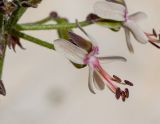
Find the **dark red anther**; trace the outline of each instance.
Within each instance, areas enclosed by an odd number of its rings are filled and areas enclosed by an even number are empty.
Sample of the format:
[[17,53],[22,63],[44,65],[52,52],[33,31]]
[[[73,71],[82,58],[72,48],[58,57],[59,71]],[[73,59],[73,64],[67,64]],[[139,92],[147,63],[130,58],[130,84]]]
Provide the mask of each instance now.
[[116,94],[115,95],[117,99],[119,99],[121,95],[121,89],[119,88],[116,89]]
[[116,82],[121,83],[122,81],[118,76],[114,75],[113,76],[112,80]]
[[125,92],[126,99],[127,98],[129,98],[129,91],[126,87]]
[[124,80],[125,84],[131,86],[133,86],[133,83],[127,80]]
[[126,96],[125,92],[123,90],[121,93],[122,101],[125,102]]

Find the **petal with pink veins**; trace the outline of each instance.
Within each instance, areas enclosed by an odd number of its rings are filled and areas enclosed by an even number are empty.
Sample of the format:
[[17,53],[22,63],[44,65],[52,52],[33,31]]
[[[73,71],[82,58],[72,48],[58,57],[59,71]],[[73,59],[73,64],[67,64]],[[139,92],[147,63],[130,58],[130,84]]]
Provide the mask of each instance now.
[[72,43],[66,40],[62,39],[58,39],[54,41],[54,45],[56,50],[57,51],[64,55],[68,59],[75,63],[80,64],[84,64],[84,59],[87,54],[88,54],[87,51],[86,51],[83,49],[78,47]]
[[126,4],[124,0],[105,0],[107,1],[116,3],[121,4],[125,6],[126,6]]
[[100,17],[106,19],[108,19],[118,21],[125,21],[125,11],[126,9],[123,5],[111,2],[105,1],[99,1],[95,3],[94,8],[95,14],[96,14]]

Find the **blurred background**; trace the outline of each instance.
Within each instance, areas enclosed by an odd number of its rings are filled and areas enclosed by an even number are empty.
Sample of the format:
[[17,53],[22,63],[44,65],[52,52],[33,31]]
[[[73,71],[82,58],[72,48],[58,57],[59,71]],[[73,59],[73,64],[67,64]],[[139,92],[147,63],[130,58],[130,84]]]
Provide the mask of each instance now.
[[[124,79],[127,79],[133,82],[135,86],[130,88],[130,97],[124,104],[121,100],[117,101],[112,93],[106,88],[105,90],[94,95],[90,93],[87,86],[88,78],[88,68],[86,68],[79,70],[73,67],[69,61],[59,54],[55,52],[38,46],[27,41],[21,40],[22,43],[26,50],[22,50],[18,48],[16,53],[8,49],[5,64],[3,78],[7,91],[7,96],[5,97],[0,96],[0,124],[104,124],[108,123],[115,124],[160,124],[160,64],[160,51],[149,44],[145,45],[142,45],[136,42],[132,36],[132,40],[135,50],[135,54],[130,54],[127,49],[123,30],[117,33],[115,33],[105,28],[94,25],[85,28],[86,31],[93,35],[99,44],[101,49],[100,54],[103,55],[120,55],[125,57],[129,60],[126,63],[118,62],[107,64],[102,64],[109,74],[115,74]],[[84,20],[87,14],[93,11],[93,4],[98,0],[45,0],[39,5],[38,9],[29,9],[20,21],[22,23],[35,21],[47,16],[52,11],[57,11],[60,15],[68,18],[73,22],[77,19]],[[139,23],[146,32],[151,32],[153,27],[154,28],[159,31],[160,27],[160,18],[159,14],[160,10],[160,0],[154,0],[150,1],[142,0],[126,0],[130,13],[139,11],[143,11],[148,15],[148,19],[144,20]],[[27,31],[27,33],[50,42],[57,38],[57,35],[55,31]],[[78,30],[74,30],[78,33],[83,34]]]

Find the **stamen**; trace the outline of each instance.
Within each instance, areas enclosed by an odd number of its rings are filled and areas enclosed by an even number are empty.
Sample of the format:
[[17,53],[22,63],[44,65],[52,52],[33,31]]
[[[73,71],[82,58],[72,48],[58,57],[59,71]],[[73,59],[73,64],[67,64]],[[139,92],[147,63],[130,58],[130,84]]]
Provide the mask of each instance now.
[[125,102],[126,96],[124,91],[121,92],[122,101]]
[[115,95],[117,99],[119,99],[121,95],[121,89],[118,87],[116,90],[116,94]]
[[133,83],[127,80],[124,80],[125,84],[130,86],[134,86]]
[[118,76],[114,75],[113,76],[112,80],[116,82],[121,83],[122,81]]
[[121,97],[123,102],[125,102],[126,98],[129,98],[129,91],[126,87],[124,91],[123,91],[118,87],[116,90],[115,96],[117,99],[117,100]]
[[126,87],[125,92],[126,99],[127,98],[129,98],[129,91]]

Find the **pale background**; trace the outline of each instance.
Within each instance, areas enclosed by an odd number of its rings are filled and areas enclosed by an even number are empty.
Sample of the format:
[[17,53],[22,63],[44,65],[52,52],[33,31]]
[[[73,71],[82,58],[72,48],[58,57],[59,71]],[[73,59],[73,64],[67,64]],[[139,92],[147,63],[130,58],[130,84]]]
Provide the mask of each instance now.
[[[160,65],[160,51],[148,44],[146,45],[142,45],[136,42],[132,39],[135,50],[135,54],[133,55],[128,52],[126,45],[123,30],[118,33],[114,33],[102,27],[96,26],[89,26],[91,27],[84,28],[97,39],[101,48],[101,55],[121,55],[127,57],[128,61],[127,63],[122,63],[118,62],[105,65],[103,66],[109,73],[118,75],[125,79],[131,80],[136,85],[132,88],[130,88],[131,96],[125,103],[116,100],[114,96],[107,88],[103,91],[93,95],[89,92],[87,85],[88,75],[88,70],[87,68],[80,70],[75,69],[64,57],[55,52],[22,40],[23,46],[27,49],[24,51],[18,48],[16,53],[11,50],[7,50],[7,54],[3,78],[7,91],[7,97],[0,97],[0,124],[110,124],[160,124]],[[83,20],[88,13],[93,11],[92,5],[98,0],[43,0],[42,4],[40,5],[38,9],[29,9],[20,22],[26,22],[38,20],[48,15],[50,11],[54,10],[58,11],[60,15],[70,18],[72,22],[76,19]],[[151,31],[153,27],[159,30],[160,26],[160,0],[127,0],[128,7],[131,13],[139,10],[144,11],[148,14],[148,19],[140,22],[141,27],[146,31]],[[57,38],[55,31],[41,31],[37,32],[33,32],[26,32],[28,33],[51,42]]]

